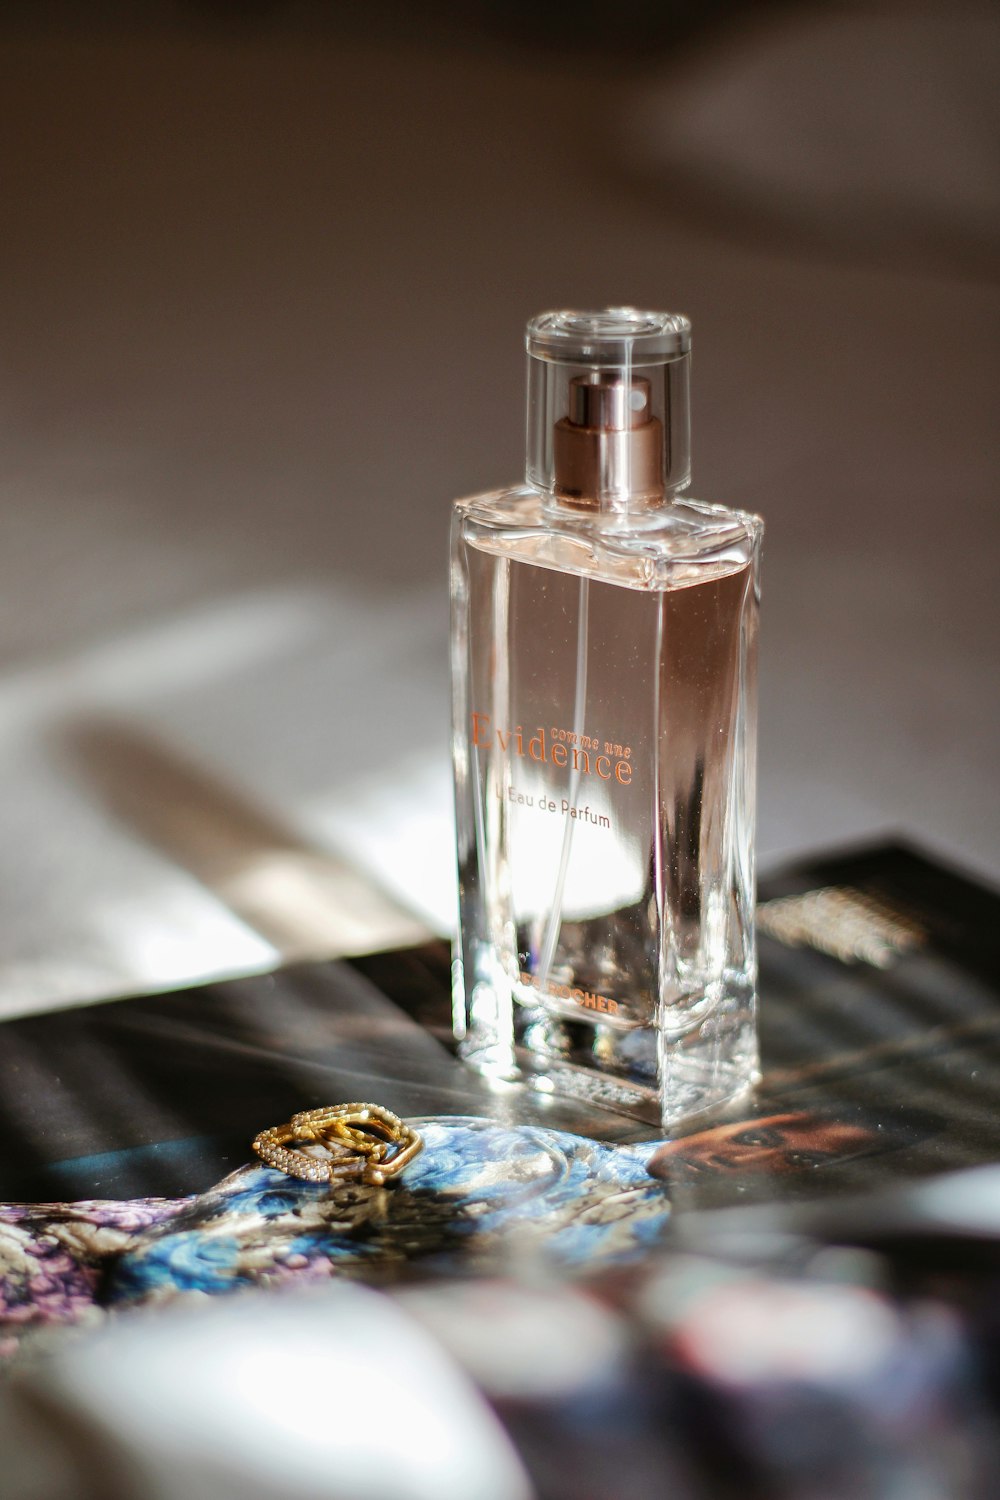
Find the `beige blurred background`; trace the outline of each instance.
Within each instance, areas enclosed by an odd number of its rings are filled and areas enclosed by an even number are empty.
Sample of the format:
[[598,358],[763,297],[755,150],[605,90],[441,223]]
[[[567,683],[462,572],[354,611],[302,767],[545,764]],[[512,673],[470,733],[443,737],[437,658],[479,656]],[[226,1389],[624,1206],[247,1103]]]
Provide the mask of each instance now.
[[168,4],[7,5],[0,28],[0,1015],[265,968],[282,959],[408,942],[426,928],[447,932],[453,911],[447,728],[446,535],[451,497],[519,478],[523,461],[523,321],[542,307],[628,302],[685,311],[694,321],[694,493],[766,515],[759,848],[764,867],[797,852],[899,833],[987,878],[999,879],[997,636],[998,13],[982,5],[634,5],[454,5],[355,7],[297,4]]

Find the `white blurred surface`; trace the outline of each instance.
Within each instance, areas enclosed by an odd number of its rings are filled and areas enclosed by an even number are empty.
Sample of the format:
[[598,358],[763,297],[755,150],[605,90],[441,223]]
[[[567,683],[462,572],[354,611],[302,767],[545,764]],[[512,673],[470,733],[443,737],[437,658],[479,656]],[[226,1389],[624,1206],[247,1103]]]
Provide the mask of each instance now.
[[[524,318],[543,307],[628,301],[677,308],[694,318],[694,493],[763,511],[765,542],[760,858],[901,831],[969,868],[1000,878],[997,699],[997,288],[969,262],[967,228],[936,209],[932,257],[913,252],[912,220],[882,212],[867,239],[862,198],[848,251],[822,218],[803,243],[711,218],[714,166],[691,145],[695,102],[678,136],[684,170],[671,178],[672,66],[711,99],[720,76],[749,80],[728,97],[740,152],[771,162],[779,191],[857,141],[830,122],[828,96],[807,133],[809,98],[791,100],[784,138],[753,87],[802,43],[774,32],[777,61],[762,60],[760,34],[717,31],[714,72],[664,60],[659,70],[601,77],[551,59],[204,35],[9,40],[0,59],[0,1014],[267,967],[279,958],[409,942],[425,922],[444,930],[453,910],[447,764],[446,531],[452,496],[517,479],[522,464]],[[927,63],[926,27],[905,32],[904,56],[923,60],[886,81],[865,176],[895,181],[894,164]],[[581,120],[610,122],[599,152]],[[837,41],[846,112],[853,83]]]
[[251,1295],[170,1308],[170,1316],[138,1314],[62,1348],[5,1384],[0,1394],[0,1432],[6,1500],[79,1500],[99,1494],[103,1500],[530,1500],[529,1482],[507,1436],[470,1381],[427,1334],[387,1297],[342,1282],[319,1292],[264,1299]]

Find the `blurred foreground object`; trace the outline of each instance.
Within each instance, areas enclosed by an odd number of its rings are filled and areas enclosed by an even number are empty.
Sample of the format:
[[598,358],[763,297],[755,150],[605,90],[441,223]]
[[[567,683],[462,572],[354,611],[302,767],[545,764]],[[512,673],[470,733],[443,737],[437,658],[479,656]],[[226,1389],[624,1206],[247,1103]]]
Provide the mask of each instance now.
[[993,1469],[995,1430],[974,1335],[955,1307],[930,1296],[893,1297],[878,1284],[891,1268],[875,1256],[814,1246],[802,1250],[798,1263],[741,1263],[677,1254],[583,1289],[498,1283],[405,1289],[395,1295],[439,1338],[494,1403],[527,1466],[540,1500],[855,1500],[975,1500],[992,1493],[986,1477]]
[[530,1490],[513,1450],[495,1419],[460,1372],[398,1308],[374,1293],[345,1284],[316,1297],[236,1301],[176,1311],[169,1317],[131,1319],[16,1377],[0,1401],[0,1449],[4,1456],[6,1500],[217,1500],[529,1500]]
[[983,1500],[996,1454],[996,1338],[988,1309],[995,1304],[995,1280],[968,1281],[962,1296],[934,1281],[890,1292],[895,1262],[868,1252],[771,1239],[767,1249],[751,1235],[742,1259],[676,1252],[579,1286],[547,1280],[438,1282],[398,1289],[389,1296],[341,1284],[319,1294],[249,1295],[152,1317],[136,1314],[22,1367],[0,1394],[0,1443],[6,1462],[6,1500],[348,1500],[695,1500]]

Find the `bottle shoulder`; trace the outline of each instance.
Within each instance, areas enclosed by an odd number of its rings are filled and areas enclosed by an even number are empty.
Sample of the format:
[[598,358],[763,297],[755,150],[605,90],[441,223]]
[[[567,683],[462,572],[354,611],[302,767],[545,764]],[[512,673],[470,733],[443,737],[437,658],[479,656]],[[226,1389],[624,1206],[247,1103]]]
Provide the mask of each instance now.
[[630,587],[655,589],[690,583],[745,567],[757,559],[764,527],[760,516],[684,496],[659,509],[626,516],[594,515],[550,508],[536,489],[520,486],[467,497],[455,503],[453,528],[456,539],[481,551],[563,571],[601,576]]

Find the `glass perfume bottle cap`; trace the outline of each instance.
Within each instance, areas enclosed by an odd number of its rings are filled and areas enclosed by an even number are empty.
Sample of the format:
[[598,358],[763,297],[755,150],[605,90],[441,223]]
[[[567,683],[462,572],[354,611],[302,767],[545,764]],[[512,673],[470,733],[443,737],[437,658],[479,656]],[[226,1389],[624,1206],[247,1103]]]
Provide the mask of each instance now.
[[593,364],[603,368],[633,363],[638,365],[676,358],[687,353],[691,346],[691,323],[684,315],[622,307],[615,307],[594,311],[559,310],[542,313],[528,321],[526,335],[528,353],[536,358]]
[[561,311],[542,313],[527,326],[528,375],[527,479],[555,501],[578,508],[620,514],[662,505],[687,485],[690,477],[688,375],[691,325],[684,315],[617,307],[594,311]]

